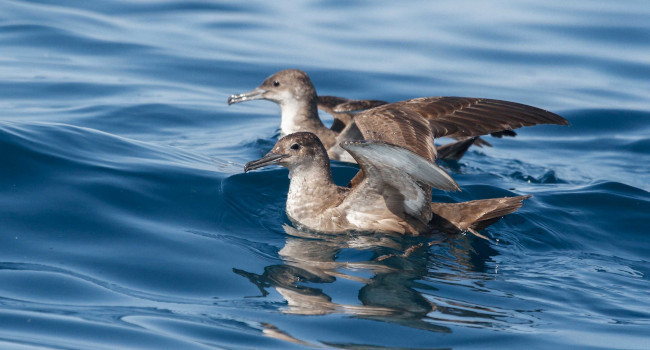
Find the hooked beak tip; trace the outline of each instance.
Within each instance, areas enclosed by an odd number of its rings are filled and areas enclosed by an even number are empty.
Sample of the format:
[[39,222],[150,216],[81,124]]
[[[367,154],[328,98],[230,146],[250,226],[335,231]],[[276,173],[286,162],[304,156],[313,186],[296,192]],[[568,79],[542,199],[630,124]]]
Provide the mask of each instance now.
[[257,160],[251,161],[244,165],[244,173],[247,173],[248,171],[279,163],[280,160],[287,157],[287,155],[270,153],[263,157]]
[[257,88],[251,91],[239,94],[235,94],[228,97],[227,101],[228,105],[230,105],[241,102],[252,100],[263,99],[266,92],[266,90],[259,88]]

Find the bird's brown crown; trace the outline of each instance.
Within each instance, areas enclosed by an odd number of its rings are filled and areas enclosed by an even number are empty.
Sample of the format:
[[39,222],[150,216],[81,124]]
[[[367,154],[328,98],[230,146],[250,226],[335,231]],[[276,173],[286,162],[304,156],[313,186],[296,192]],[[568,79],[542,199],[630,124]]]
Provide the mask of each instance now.
[[266,90],[268,95],[279,95],[272,92],[280,93],[284,91],[288,92],[297,99],[315,98],[316,94],[316,91],[308,75],[303,71],[295,69],[288,69],[277,72],[263,81],[259,88]]
[[328,157],[325,149],[319,138],[315,134],[308,132],[298,132],[285,136],[278,140],[271,152],[278,154],[282,154],[297,158],[310,157],[310,158],[317,157]]

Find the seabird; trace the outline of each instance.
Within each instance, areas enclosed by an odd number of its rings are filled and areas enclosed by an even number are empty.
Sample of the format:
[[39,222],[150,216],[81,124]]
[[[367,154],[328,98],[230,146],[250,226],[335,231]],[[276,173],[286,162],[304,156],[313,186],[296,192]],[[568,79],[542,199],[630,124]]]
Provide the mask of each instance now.
[[[286,205],[287,216],[298,228],[327,233],[342,233],[352,231],[393,233],[418,235],[438,230],[449,232],[469,231],[480,236],[476,231],[484,228],[504,216],[517,210],[528,196],[523,196],[478,200],[461,203],[431,203],[431,187],[447,190],[459,190],[458,185],[446,172],[434,163],[433,144],[425,140],[415,147],[421,153],[383,141],[380,134],[377,139],[349,141],[341,142],[340,147],[349,153],[359,165],[361,169],[350,187],[341,187],[333,183],[327,151],[318,136],[309,132],[297,132],[280,138],[271,151],[262,158],[246,163],[244,172],[275,164],[289,168],[290,185]],[[390,116],[384,120],[395,119]]]
[[[331,159],[351,162],[355,161],[338,145],[343,141],[364,139],[365,135],[359,135],[359,129],[371,130],[368,126],[380,126],[380,123],[365,118],[366,126],[360,125],[360,115],[377,115],[387,111],[399,115],[394,109],[408,109],[410,113],[417,113],[425,119],[424,123],[430,124],[434,137],[449,137],[462,140],[440,148],[438,158],[459,159],[473,143],[490,145],[485,141],[476,138],[481,135],[492,134],[497,137],[517,135],[512,130],[520,127],[541,124],[552,124],[567,125],[568,121],[560,116],[545,110],[522,104],[506,101],[481,98],[453,97],[433,97],[419,98],[389,104],[378,100],[352,100],[331,96],[319,97],[309,77],[305,72],[295,69],[287,69],[276,73],[264,80],[260,86],[249,92],[230,96],[228,100],[228,104],[260,99],[272,101],[281,106],[281,134],[285,135],[302,131],[312,132],[318,136],[326,148]],[[334,115],[335,120],[331,128],[327,128],[318,117],[318,108]],[[397,132],[401,129],[411,127],[408,122],[402,122],[397,118],[391,123]],[[430,137],[424,135],[424,140],[429,141]],[[413,140],[418,143],[422,140]]]

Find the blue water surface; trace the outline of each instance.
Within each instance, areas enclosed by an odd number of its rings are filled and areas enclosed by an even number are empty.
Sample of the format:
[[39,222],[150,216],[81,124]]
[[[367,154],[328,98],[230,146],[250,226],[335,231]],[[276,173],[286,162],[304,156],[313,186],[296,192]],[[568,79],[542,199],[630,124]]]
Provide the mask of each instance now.
[[[650,349],[650,8],[647,0],[613,1],[372,1],[223,2],[183,0],[111,1],[7,0],[0,2],[0,349],[288,349],[315,348],[369,349],[506,348],[547,349],[563,348]],[[277,139],[278,107],[267,101],[226,106],[227,95],[252,89],[265,77],[285,67],[307,70],[321,94],[395,101],[414,97],[439,95],[485,97],[515,101],[548,109],[570,119],[571,127],[539,126],[520,130],[518,138],[488,139],[495,147],[473,148],[461,162],[444,164],[464,189],[458,193],[433,193],[435,201],[458,201],[532,193],[522,209],[484,231],[491,241],[464,235],[423,239],[370,235],[321,236],[292,230],[283,211],[288,183],[286,170],[278,168],[243,174],[243,164],[266,153]],[[334,163],[334,180],[343,184],[357,172],[354,165]]]

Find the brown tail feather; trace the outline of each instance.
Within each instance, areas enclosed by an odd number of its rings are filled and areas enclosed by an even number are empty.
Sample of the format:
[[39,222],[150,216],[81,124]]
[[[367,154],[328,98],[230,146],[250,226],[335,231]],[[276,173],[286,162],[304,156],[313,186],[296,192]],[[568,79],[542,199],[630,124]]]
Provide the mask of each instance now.
[[433,217],[431,224],[435,227],[451,233],[476,230],[481,230],[496,222],[502,217],[514,212],[522,206],[524,200],[531,197],[529,194],[524,196],[508,197],[487,199],[456,203],[431,203]]
[[443,145],[437,148],[438,155],[436,156],[440,159],[451,160],[458,160],[462,157],[472,144],[474,144],[479,137],[473,137],[467,139]]

